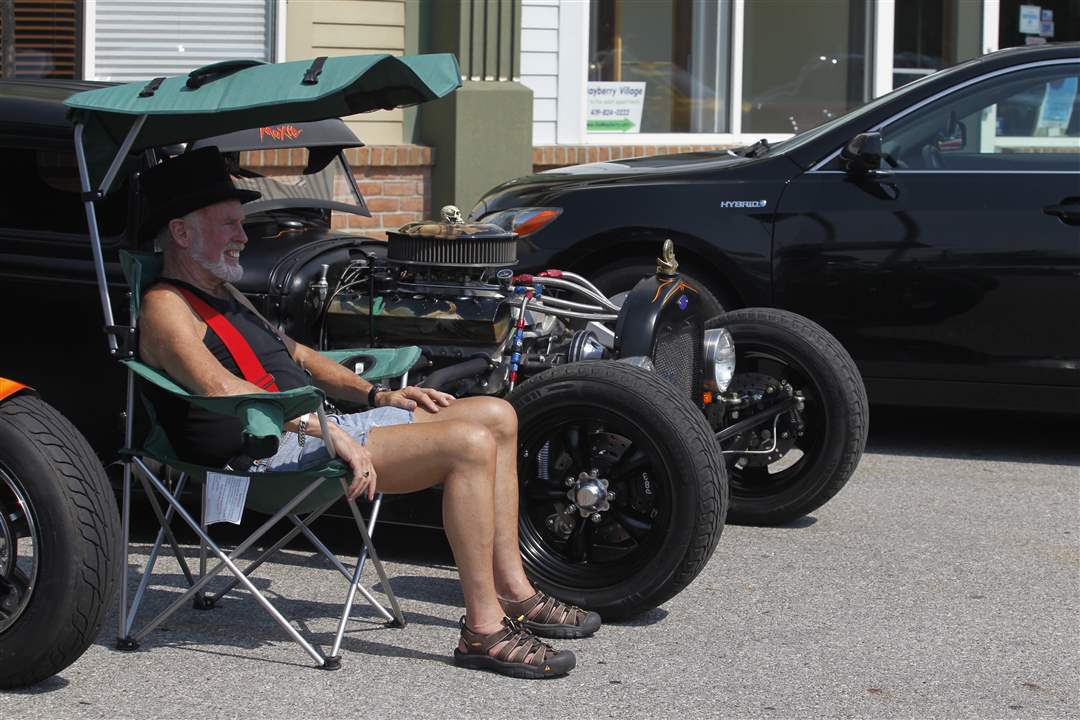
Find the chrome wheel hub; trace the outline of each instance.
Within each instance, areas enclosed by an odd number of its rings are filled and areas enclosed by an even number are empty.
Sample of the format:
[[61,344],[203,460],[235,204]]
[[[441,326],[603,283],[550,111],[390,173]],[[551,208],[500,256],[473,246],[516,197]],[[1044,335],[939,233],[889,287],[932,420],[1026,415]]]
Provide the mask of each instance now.
[[40,543],[34,518],[27,496],[14,476],[0,464],[0,634],[12,626],[28,605],[36,580],[40,559]]
[[606,511],[610,508],[609,500],[614,496],[608,489],[609,481],[605,478],[600,478],[598,469],[592,469],[589,473],[582,471],[567,492],[567,497],[582,517],[599,517],[598,513]]

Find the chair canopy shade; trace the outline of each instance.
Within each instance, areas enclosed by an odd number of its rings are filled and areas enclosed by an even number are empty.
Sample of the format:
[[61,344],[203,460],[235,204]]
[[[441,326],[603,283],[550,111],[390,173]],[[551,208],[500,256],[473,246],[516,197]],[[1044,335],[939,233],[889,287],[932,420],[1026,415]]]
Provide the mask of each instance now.
[[446,96],[462,84],[456,58],[451,54],[396,56],[382,54],[324,58],[315,82],[304,82],[314,68],[312,59],[269,65],[252,61],[228,61],[201,68],[189,74],[165,78],[158,84],[142,81],[81,92],[65,100],[73,122],[86,125],[86,144],[95,170],[102,159],[110,162],[138,117],[148,117],[131,148],[133,155],[146,149],[280,123],[309,121],[418,104]]

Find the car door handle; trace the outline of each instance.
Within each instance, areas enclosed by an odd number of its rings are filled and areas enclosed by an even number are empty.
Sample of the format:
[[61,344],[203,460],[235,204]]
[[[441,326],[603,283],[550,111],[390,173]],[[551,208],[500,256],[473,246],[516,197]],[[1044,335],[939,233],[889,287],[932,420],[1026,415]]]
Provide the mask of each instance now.
[[1064,223],[1070,225],[1080,225],[1080,198],[1076,197],[1070,197],[1062,200],[1060,204],[1052,205],[1043,208],[1043,213],[1057,217]]

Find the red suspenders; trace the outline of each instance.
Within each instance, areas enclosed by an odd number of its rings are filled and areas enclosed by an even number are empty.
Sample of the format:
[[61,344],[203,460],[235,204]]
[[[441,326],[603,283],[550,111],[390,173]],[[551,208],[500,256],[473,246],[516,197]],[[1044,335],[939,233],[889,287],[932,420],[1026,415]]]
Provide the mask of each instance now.
[[280,392],[274,377],[264,369],[248,342],[236,328],[224,315],[186,288],[174,285],[195,311],[219,337],[236,363],[244,379],[270,392]]

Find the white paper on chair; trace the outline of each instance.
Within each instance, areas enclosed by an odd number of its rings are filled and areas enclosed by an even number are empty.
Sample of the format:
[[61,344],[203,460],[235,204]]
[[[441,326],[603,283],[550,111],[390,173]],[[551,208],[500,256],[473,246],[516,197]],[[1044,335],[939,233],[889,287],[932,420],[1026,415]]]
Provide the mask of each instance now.
[[250,481],[250,477],[208,472],[206,480],[206,497],[205,520],[206,524],[225,522],[240,525]]

